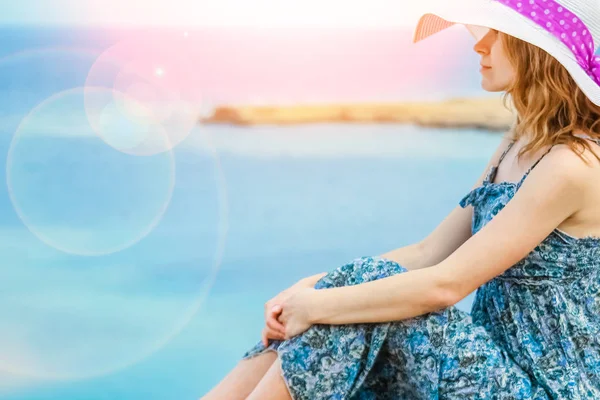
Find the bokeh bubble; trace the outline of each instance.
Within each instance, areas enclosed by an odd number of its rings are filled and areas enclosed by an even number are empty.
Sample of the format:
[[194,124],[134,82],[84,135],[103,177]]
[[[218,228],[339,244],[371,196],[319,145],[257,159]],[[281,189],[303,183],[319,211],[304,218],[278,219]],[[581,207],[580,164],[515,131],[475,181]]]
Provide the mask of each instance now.
[[[198,81],[188,84],[188,78],[195,78],[197,63],[174,59],[187,56],[173,47],[169,61],[148,72],[139,66],[140,56],[121,54],[114,63],[109,54],[90,49],[70,47],[31,49],[0,58],[0,71],[7,85],[1,89],[0,127],[7,150],[7,187],[19,227],[4,226],[2,250],[4,263],[0,270],[0,370],[13,381],[40,382],[98,377],[124,369],[159,351],[187,325],[206,299],[220,269],[228,223],[225,180],[215,150],[182,156],[181,189],[193,193],[171,208],[175,181],[175,159],[172,149],[187,137],[196,124],[196,113],[210,113]],[[145,54],[157,54],[158,49],[145,49]],[[154,40],[166,44],[171,38]],[[181,75],[173,81],[173,71]]]
[[[163,33],[133,36],[119,42],[103,52],[89,70],[85,87],[90,88],[89,99],[86,91],[85,104],[91,126],[106,143],[123,152],[139,155],[151,155],[170,150],[184,140],[198,123],[204,101],[204,93],[196,83],[195,75],[200,73],[195,62],[191,62],[190,55],[194,50],[191,43],[184,35]],[[114,132],[105,130],[99,123],[103,107],[99,107],[99,98],[93,93],[96,87],[112,88],[112,93],[106,92],[107,97],[103,101],[107,104],[114,103],[124,118],[130,118],[134,124],[152,126],[156,128],[146,130],[138,145],[130,148],[130,142],[112,136]],[[162,140],[165,134],[168,140]]]
[[[99,139],[89,123],[84,107],[84,96],[105,97],[106,91],[113,95],[112,90],[96,88],[92,89],[76,88],[53,95],[33,109],[20,124],[10,145],[7,162],[7,179],[10,198],[15,209],[25,226],[43,242],[66,253],[90,256],[108,254],[122,250],[138,242],[148,234],[160,220],[169,203],[173,188],[175,176],[173,153],[169,151],[146,157],[135,156],[117,151]],[[101,109],[98,120],[102,128],[114,137],[138,137],[138,142],[128,144],[134,148],[152,130],[154,140],[163,139],[162,146],[167,139],[158,125],[130,123],[130,118],[124,118],[112,102]]]
[[[176,196],[172,197],[173,204],[158,226],[142,241],[119,252],[95,257],[74,256],[57,251],[28,235],[18,233],[11,236],[11,242],[0,248],[11,248],[16,245],[27,252],[3,252],[4,262],[0,272],[0,306],[0,318],[3,322],[0,337],[0,370],[12,375],[42,382],[87,379],[114,373],[138,363],[161,349],[186,327],[206,300],[217,277],[223,256],[228,223],[226,186],[218,156],[211,143],[202,138],[202,142],[195,141],[195,150],[181,150],[174,161],[179,162]],[[51,157],[38,157],[43,148],[56,149],[62,146],[48,147],[48,140],[37,147],[27,147],[39,164],[28,163],[32,169],[65,169]],[[60,94],[39,107],[56,117],[58,108],[51,108],[52,104],[70,104],[65,99],[72,98],[72,103],[79,104],[83,92],[79,89]],[[143,157],[124,154],[106,145],[102,140],[95,138],[96,147],[109,149],[110,161],[165,159],[167,154]],[[94,213],[93,209],[72,203],[81,219]],[[88,158],[90,153],[77,145],[81,157]],[[53,178],[43,182],[45,188],[55,186]],[[71,132],[67,139],[75,142],[82,139]],[[70,152],[68,148],[56,156],[63,159]],[[132,166],[118,163],[117,168],[122,171]],[[60,228],[64,233],[78,226],[65,226]],[[44,137],[35,134],[29,139],[43,141]],[[53,138],[61,131],[55,127],[50,133]]]
[[140,101],[129,94],[97,87],[86,87],[84,97],[89,124],[95,133],[114,149],[133,155],[153,155],[171,149],[170,142],[163,125],[152,118],[148,118],[148,107]]

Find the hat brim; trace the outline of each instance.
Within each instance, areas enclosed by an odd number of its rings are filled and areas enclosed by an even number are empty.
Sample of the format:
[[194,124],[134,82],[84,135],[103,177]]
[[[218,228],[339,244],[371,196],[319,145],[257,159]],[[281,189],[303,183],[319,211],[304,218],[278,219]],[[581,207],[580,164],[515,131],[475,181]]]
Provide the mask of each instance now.
[[565,67],[576,83],[590,100],[600,107],[600,87],[578,63],[570,49],[557,38],[533,21],[495,0],[452,0],[433,4],[420,16],[413,35],[413,42],[416,43],[456,24],[464,25],[476,39],[480,39],[485,32],[485,28],[494,29],[532,44],[546,51]]

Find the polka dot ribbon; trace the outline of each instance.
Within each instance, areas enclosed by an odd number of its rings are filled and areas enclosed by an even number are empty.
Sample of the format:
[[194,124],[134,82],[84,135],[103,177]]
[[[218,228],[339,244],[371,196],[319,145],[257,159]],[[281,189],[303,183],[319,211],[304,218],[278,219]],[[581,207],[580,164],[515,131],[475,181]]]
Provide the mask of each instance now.
[[559,39],[572,51],[578,63],[597,84],[600,85],[600,58],[594,54],[595,50],[594,42],[593,38],[585,24],[572,12],[560,4],[553,0],[496,0],[511,8],[539,25]]

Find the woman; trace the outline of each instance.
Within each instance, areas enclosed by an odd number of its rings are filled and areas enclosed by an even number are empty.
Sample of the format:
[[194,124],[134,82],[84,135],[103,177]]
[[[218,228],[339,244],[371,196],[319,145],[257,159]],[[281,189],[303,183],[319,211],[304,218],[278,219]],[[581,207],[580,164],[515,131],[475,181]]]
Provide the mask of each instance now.
[[[491,92],[505,91],[518,117],[515,124],[492,157],[485,172],[455,210],[422,242],[375,257],[361,257],[328,273],[307,278],[267,303],[264,340],[246,353],[237,367],[204,399],[600,399],[600,195],[600,84],[600,60],[595,57],[596,43],[600,43],[600,10],[594,0],[451,0],[421,18],[415,34],[415,42],[455,23],[465,24],[478,39],[474,49],[481,57],[482,88]],[[461,311],[453,305],[477,289],[471,315]]]

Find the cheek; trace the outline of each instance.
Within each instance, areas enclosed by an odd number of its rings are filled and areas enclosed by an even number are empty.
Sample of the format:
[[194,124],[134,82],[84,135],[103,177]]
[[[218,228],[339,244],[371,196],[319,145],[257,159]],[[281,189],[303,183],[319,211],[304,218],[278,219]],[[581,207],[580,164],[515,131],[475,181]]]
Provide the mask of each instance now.
[[501,71],[503,79],[506,83],[511,82],[514,77],[515,73],[511,63],[507,60],[505,60],[505,61],[502,65]]
[[497,40],[493,45],[490,50],[490,56],[493,62],[496,67],[505,67],[509,62],[507,57],[504,51],[503,44],[502,46],[501,41]]
[[493,65],[496,78],[505,81],[509,81],[513,79],[514,75],[514,70],[510,62],[505,56],[501,53],[496,55],[495,59],[493,59]]

